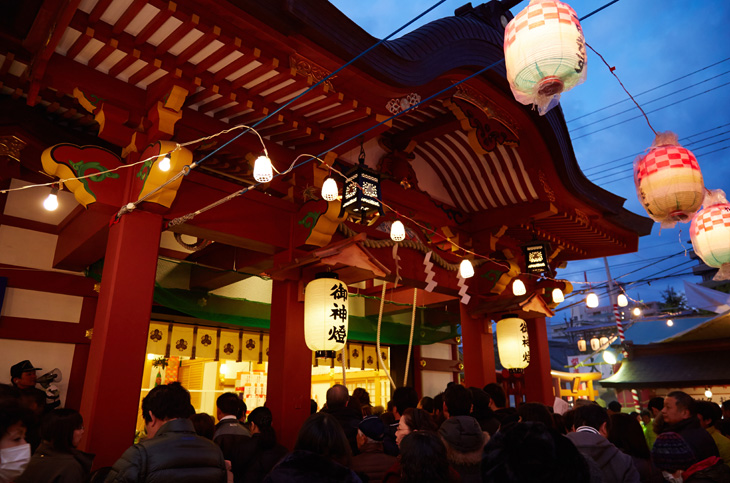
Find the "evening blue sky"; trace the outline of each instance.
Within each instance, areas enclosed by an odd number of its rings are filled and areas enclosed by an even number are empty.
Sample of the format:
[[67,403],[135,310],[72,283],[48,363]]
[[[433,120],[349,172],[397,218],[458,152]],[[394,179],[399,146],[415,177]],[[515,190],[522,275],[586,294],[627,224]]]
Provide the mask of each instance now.
[[[612,65],[620,79],[645,110],[655,131],[676,131],[682,144],[695,153],[703,173],[706,187],[730,192],[730,99],[727,85],[730,80],[730,2],[723,0],[688,1],[670,0],[621,0],[582,22],[586,41]],[[644,119],[627,120],[640,114],[603,62],[589,49],[588,58],[588,76],[586,82],[562,96],[561,103],[579,165],[588,178],[601,187],[626,199],[625,207],[631,211],[647,216],[636,195],[631,168],[636,153],[645,152],[655,137]],[[661,300],[660,292],[670,286],[682,292],[684,280],[698,283],[701,278],[689,275],[696,262],[679,253],[689,246],[689,222],[670,229],[662,229],[655,223],[651,235],[641,238],[638,252],[609,258],[613,278],[625,282],[676,274],[677,277],[629,286],[628,296],[645,301]],[[353,0],[333,0],[333,4],[373,36],[383,38],[435,3],[409,0],[374,0],[364,7],[362,2]],[[606,280],[603,259],[569,263],[567,268],[558,272],[559,278],[582,281],[584,270],[590,282],[599,283]],[[446,1],[409,29],[452,14],[464,1]],[[569,2],[580,18],[605,4],[609,0],[577,0]],[[511,10],[514,15],[529,3],[524,0]],[[701,71],[654,90],[654,88],[701,69]]]

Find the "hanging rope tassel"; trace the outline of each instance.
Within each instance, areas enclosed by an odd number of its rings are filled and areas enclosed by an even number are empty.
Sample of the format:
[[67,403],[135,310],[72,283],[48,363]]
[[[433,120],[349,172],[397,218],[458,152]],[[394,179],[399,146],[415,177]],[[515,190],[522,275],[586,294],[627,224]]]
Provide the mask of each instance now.
[[405,373],[404,378],[403,387],[407,386],[407,382],[409,370],[409,365],[411,354],[413,339],[415,323],[416,308],[417,294],[417,290],[418,289],[414,288],[413,295],[413,305],[412,314],[410,335],[407,355],[405,367]]
[[391,376],[390,372],[385,365],[382,356],[380,348],[380,339],[382,319],[383,314],[386,291],[387,282],[383,282],[382,290],[379,313],[377,329],[376,346],[377,353],[381,368],[385,371],[387,376],[389,379],[393,389],[396,389],[396,385],[393,380]]

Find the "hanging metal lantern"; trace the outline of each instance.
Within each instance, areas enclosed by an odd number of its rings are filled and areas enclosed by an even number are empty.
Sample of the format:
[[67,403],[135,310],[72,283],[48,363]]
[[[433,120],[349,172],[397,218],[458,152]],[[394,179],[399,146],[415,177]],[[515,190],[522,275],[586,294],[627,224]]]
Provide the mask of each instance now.
[[671,228],[678,222],[687,222],[702,204],[705,191],[702,174],[698,163],[692,152],[679,145],[676,134],[668,131],[657,135],[649,151],[645,156],[637,158],[634,164],[634,179],[638,198],[650,217],[664,228]]
[[380,179],[379,174],[369,169],[365,164],[365,153],[362,145],[357,165],[347,173],[345,183],[343,194],[342,205],[339,217],[342,217],[346,212],[354,216],[360,216],[360,222],[365,224],[367,217],[376,212],[383,216],[384,213],[381,202]]
[[526,321],[517,317],[516,315],[510,314],[504,316],[497,324],[497,342],[500,361],[503,367],[507,369],[524,369],[529,365],[530,359],[530,352],[528,331]]
[[581,352],[585,351],[587,347],[585,339],[581,336],[581,337],[577,342],[578,348]]
[[709,266],[719,269],[713,280],[730,280],[730,207],[722,190],[712,190],[705,198],[705,207],[693,217],[690,227],[690,235],[695,253]]
[[600,341],[598,337],[597,336],[593,336],[590,340],[591,349],[594,351],[598,350],[600,347]]
[[539,112],[542,116],[559,102],[560,95],[586,80],[586,53],[583,32],[576,14],[568,4],[559,1],[541,0],[531,0],[529,4],[509,22],[505,29],[504,44],[505,62],[507,78],[516,101],[526,105],[535,104]]
[[310,350],[315,351],[315,357],[335,357],[335,353],[343,348],[347,340],[348,330],[348,293],[347,286],[338,280],[337,274],[330,272],[318,273],[316,278],[306,285],[305,292],[304,309],[305,341]]
[[525,258],[525,270],[527,273],[540,274],[550,270],[548,262],[548,252],[550,245],[546,243],[535,240],[532,242],[522,246],[523,253]]

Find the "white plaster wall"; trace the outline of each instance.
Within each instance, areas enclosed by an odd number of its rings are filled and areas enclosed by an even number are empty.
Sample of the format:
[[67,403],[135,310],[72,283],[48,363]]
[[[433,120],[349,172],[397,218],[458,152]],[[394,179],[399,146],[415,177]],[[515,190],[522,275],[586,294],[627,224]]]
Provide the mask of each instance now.
[[0,263],[17,266],[47,270],[51,270],[56,247],[57,235],[49,234],[15,227],[7,225],[0,225]]
[[84,297],[8,287],[6,291],[0,315],[4,316],[55,321],[73,323],[79,323]]
[[423,370],[421,373],[422,375],[422,392],[421,397],[426,396],[433,397],[445,390],[449,382],[453,382],[453,372],[447,372]]

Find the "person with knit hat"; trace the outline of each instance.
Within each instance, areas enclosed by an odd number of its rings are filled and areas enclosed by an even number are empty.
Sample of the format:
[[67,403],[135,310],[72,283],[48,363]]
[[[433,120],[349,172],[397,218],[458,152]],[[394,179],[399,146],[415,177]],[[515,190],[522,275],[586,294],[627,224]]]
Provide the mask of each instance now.
[[658,435],[652,450],[652,455],[655,466],[661,471],[665,480],[672,483],[725,483],[730,482],[730,470],[719,457],[714,456],[698,461],[690,446],[679,433],[665,432]]
[[377,416],[368,416],[361,421],[358,426],[357,443],[360,453],[352,458],[352,462],[351,469],[357,473],[362,473],[368,476],[370,482],[375,483],[381,482],[388,469],[397,462],[397,457],[384,453],[383,444],[383,440],[386,429],[384,422]]
[[439,433],[446,447],[448,460],[451,467],[461,475],[463,482],[481,482],[481,463],[484,447],[489,439],[489,434],[482,431],[481,427],[476,419],[470,416],[452,416],[440,426]]

